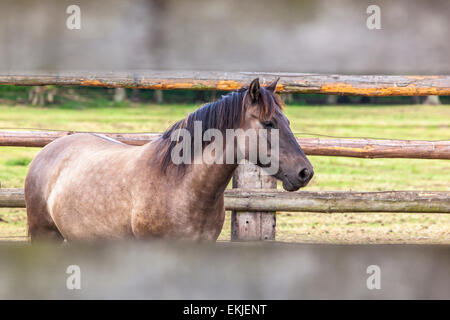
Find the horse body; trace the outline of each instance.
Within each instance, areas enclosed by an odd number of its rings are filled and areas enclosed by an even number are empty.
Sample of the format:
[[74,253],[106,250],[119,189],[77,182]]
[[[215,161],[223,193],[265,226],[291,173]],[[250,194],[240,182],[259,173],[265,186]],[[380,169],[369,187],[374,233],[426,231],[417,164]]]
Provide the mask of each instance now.
[[[206,168],[200,165],[193,167],[183,180],[161,179],[161,174],[158,169],[148,165],[155,152],[154,144],[137,147],[115,142],[90,134],[75,134],[57,140],[46,146],[32,162],[25,184],[29,227],[30,233],[36,238],[63,238],[69,240],[87,240],[119,238],[144,238],[148,237],[189,239],[194,240],[216,240],[223,225],[224,217],[223,192],[232,175],[233,168],[226,174],[214,175],[214,168]],[[223,183],[219,188],[217,179],[222,179]],[[211,186],[212,181],[216,187]]]
[[[225,212],[224,205],[224,192],[238,164],[237,158],[232,163],[204,161],[197,162],[199,155],[194,152],[185,152],[193,157],[193,163],[179,164],[172,159],[174,150],[195,137],[172,140],[174,134],[179,134],[182,129],[195,134],[197,122],[204,123],[202,134],[211,128],[223,133],[229,129],[250,129],[258,131],[279,129],[279,139],[273,140],[266,135],[260,136],[258,142],[252,144],[260,146],[260,141],[268,147],[279,141],[280,153],[274,152],[274,162],[279,163],[279,170],[270,174],[283,181],[283,187],[291,192],[307,184],[313,175],[313,169],[291,132],[287,118],[282,114],[280,102],[275,93],[276,82],[266,88],[260,88],[258,78],[249,87],[232,93],[213,103],[204,106],[177,123],[163,134],[160,138],[143,146],[129,146],[109,138],[94,134],[76,134],[57,139],[42,149],[32,161],[25,183],[25,195],[29,234],[32,240],[86,240],[140,238],[162,238],[196,240],[217,240],[223,225]],[[225,142],[215,138],[202,143],[200,156],[205,159],[226,157],[222,151],[231,150],[232,157],[236,157],[241,149],[246,149],[247,142],[240,132],[240,137],[227,138]],[[268,170],[262,158],[256,158],[254,163]],[[212,154],[205,151],[211,146],[216,148]]]

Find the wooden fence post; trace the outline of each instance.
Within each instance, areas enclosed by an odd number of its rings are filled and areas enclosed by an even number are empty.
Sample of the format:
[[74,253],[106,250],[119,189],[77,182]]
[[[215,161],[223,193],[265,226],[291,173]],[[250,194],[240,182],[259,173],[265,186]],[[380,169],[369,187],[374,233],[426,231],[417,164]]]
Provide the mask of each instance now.
[[[231,240],[237,241],[262,240],[275,240],[276,224],[276,217],[275,212],[254,212],[232,211],[231,226]],[[260,189],[270,189],[278,187],[275,179],[262,172],[262,169],[250,163],[245,163],[247,164],[239,165],[233,177],[233,188]]]

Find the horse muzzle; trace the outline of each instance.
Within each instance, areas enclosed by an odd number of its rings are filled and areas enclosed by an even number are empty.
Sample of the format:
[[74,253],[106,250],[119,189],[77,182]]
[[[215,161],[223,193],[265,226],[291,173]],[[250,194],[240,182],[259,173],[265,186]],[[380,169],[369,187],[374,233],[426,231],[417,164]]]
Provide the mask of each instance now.
[[312,168],[302,168],[299,173],[295,175],[291,175],[285,174],[282,180],[283,188],[287,191],[296,191],[301,188],[306,186],[312,178],[314,174],[314,172]]

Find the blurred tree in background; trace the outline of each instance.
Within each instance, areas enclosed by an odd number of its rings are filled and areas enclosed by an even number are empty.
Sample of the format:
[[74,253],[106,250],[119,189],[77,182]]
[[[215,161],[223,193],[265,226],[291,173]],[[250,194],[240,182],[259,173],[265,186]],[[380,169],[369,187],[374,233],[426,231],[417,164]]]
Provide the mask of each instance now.
[[[75,108],[100,107],[109,104],[115,104],[132,105],[136,103],[181,104],[201,104],[213,101],[228,93],[226,91],[208,90],[150,90],[140,89],[81,87],[37,86],[33,87],[17,86],[0,86],[0,103],[7,104],[24,104],[40,106]],[[375,97],[353,96],[344,96],[313,94],[281,94],[281,98],[286,105],[324,105],[347,104],[426,104],[430,105],[445,104],[450,104],[450,97],[441,96],[413,97]]]

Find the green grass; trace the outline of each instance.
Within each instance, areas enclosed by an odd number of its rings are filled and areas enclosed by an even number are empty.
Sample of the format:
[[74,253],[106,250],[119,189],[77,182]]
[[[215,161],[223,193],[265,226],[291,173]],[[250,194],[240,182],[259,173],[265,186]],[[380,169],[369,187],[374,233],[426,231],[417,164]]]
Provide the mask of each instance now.
[[[450,106],[384,106],[288,106],[285,111],[291,122],[292,129],[296,136],[309,137],[316,135],[323,135],[343,137],[363,137],[393,139],[432,140],[450,140]],[[293,241],[323,241],[348,242],[342,232],[352,231],[347,234],[353,242],[358,241],[357,235],[364,238],[368,237],[375,242],[392,241],[421,242],[421,237],[427,242],[443,242],[450,243],[450,215],[366,214],[331,215],[304,213],[280,213],[278,220],[278,239]],[[423,190],[450,191],[450,163],[446,160],[390,159],[366,159],[335,157],[321,157],[315,156],[310,158],[316,173],[307,190],[347,190],[370,191],[395,190]],[[85,131],[123,132],[160,132],[195,109],[194,105],[133,105],[127,108],[117,106],[79,109],[69,108],[34,108],[22,106],[10,106],[0,105],[0,131],[7,128],[24,129],[28,128]],[[23,187],[28,163],[40,149],[33,148],[0,147],[0,183],[3,188]],[[0,221],[0,236],[23,234],[24,226],[26,222],[23,210],[0,209],[0,217],[7,222]],[[391,225],[400,226],[409,236],[396,236],[402,233],[398,230],[385,230],[378,236],[377,231],[383,230]],[[227,224],[220,239],[228,239],[229,227]],[[434,219],[436,231],[428,219]],[[347,224],[350,220],[359,222]],[[19,231],[13,225],[21,226]],[[422,230],[422,225],[430,228]]]

